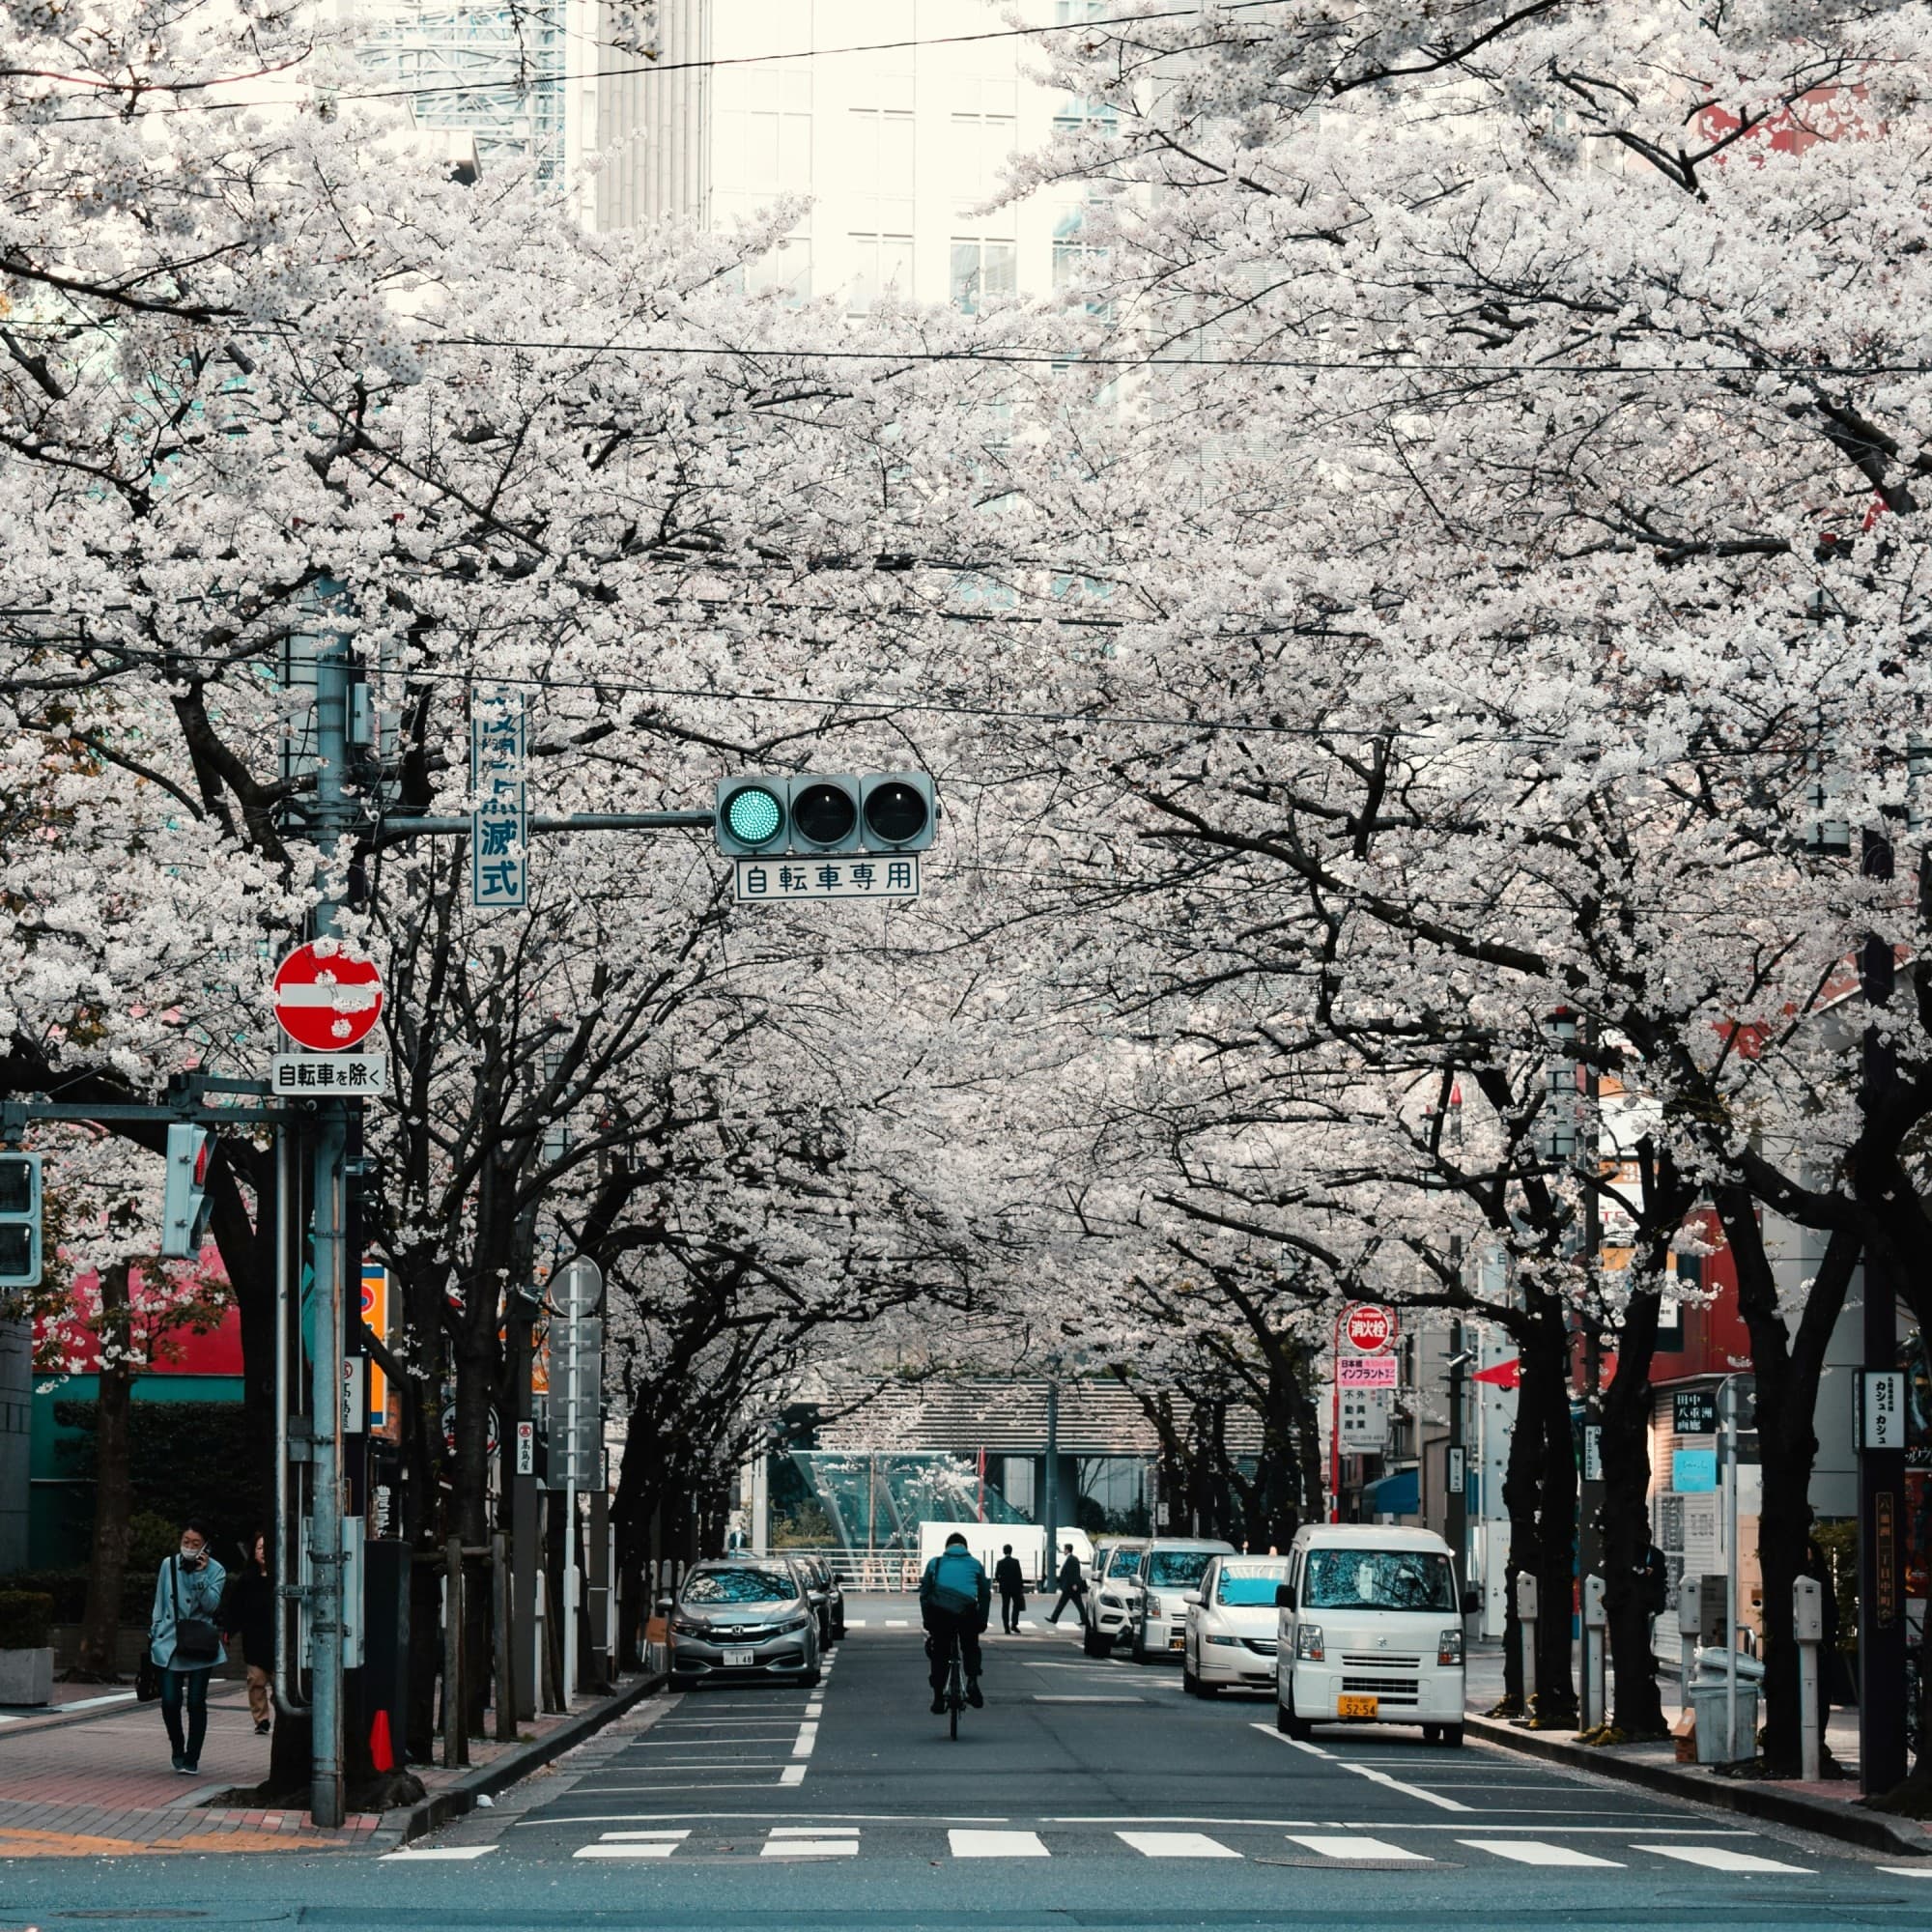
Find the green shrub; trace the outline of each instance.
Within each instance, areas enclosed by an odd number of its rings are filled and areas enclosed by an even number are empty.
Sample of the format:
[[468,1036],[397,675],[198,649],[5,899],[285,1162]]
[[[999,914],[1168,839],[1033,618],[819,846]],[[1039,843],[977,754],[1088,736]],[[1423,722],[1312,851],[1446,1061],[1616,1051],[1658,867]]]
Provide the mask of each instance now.
[[52,1596],[37,1591],[0,1590],[0,1650],[28,1650],[48,1646],[55,1605]]

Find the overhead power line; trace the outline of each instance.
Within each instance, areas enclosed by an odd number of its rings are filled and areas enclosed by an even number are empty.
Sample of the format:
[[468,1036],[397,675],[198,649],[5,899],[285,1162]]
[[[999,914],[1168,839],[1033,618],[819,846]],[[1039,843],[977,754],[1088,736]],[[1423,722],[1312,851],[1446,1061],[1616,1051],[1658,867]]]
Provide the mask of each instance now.
[[[528,67],[497,76],[474,76],[460,82],[333,92],[330,102],[410,99],[496,88],[567,84],[587,80],[731,68],[1079,33],[1096,27],[1130,26],[1200,15],[1207,10],[1197,5],[1141,14],[969,33],[754,54],[716,56],[675,62],[642,61],[635,65],[567,72],[532,72]],[[244,100],[201,99],[145,108],[141,111],[173,114],[235,111],[288,106],[287,99]],[[1283,0],[1221,0],[1214,12],[1233,13],[1281,5]],[[118,112],[50,116],[56,122],[122,119]],[[127,92],[127,83],[101,82],[99,93]],[[143,93],[168,93],[164,82],[142,88]]]

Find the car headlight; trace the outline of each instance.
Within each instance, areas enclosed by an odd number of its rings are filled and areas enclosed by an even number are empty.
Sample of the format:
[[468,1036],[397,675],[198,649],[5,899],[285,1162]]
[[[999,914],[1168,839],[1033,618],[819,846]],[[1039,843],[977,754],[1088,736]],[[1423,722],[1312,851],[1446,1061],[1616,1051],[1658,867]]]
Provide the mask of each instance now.
[[706,1626],[687,1618],[673,1616],[669,1623],[669,1631],[675,1634],[690,1636],[703,1636],[707,1634]]
[[774,1627],[774,1634],[789,1634],[808,1630],[815,1620],[810,1613],[802,1613],[782,1621]]
[[1321,1627],[1305,1623],[1296,1628],[1295,1655],[1298,1660],[1324,1661],[1323,1634]]
[[1238,1645],[1239,1639],[1234,1635],[1222,1634],[1209,1634],[1207,1638],[1208,1642],[1214,1645],[1232,1647]]
[[1162,1613],[1162,1607],[1160,1600],[1153,1596],[1150,1595],[1144,1599],[1144,1605],[1146,1614],[1151,1617],[1159,1617]]
[[1116,1609],[1124,1608],[1122,1599],[1117,1595],[1109,1592],[1102,1592],[1099,1601],[1104,1605]]
[[1461,1626],[1441,1630],[1438,1635],[1438,1646],[1437,1661],[1439,1665],[1461,1664],[1463,1661],[1463,1632]]

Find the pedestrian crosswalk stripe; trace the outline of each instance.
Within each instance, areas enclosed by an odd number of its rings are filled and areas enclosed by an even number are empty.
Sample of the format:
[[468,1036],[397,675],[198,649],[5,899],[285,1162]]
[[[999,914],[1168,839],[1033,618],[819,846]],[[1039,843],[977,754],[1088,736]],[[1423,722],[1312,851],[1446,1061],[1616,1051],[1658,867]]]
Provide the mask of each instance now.
[[1456,1842],[1466,1847],[1527,1865],[1611,1868],[1623,1868],[1619,1862],[1569,1847],[1534,1840],[1517,1840],[1460,1838]]
[[1037,1833],[1028,1831],[952,1828],[948,1832],[952,1856],[959,1858],[1041,1858],[1049,1856],[1047,1848]]
[[1150,1858],[1191,1858],[1240,1859],[1242,1855],[1204,1833],[1189,1832],[1142,1832],[1121,1831],[1115,1834],[1130,1847]]
[[590,1860],[641,1860],[669,1858],[690,1834],[689,1828],[611,1832],[600,1833],[600,1843],[580,1847],[573,1857]]
[[761,1857],[787,1856],[815,1857],[855,1856],[859,1849],[859,1832],[857,1828],[832,1827],[774,1828],[770,1830],[760,1853]]
[[417,1848],[407,1847],[382,1855],[380,1861],[467,1861],[481,1859],[498,1848],[493,1844],[486,1845]]
[[1323,1857],[1341,1861],[1387,1861],[1432,1862],[1427,1856],[1372,1836],[1356,1835],[1299,1834],[1286,1834],[1292,1842]]
[[1630,1849],[1661,1856],[1719,1872],[1816,1875],[1814,1870],[1737,1851],[1728,1847],[1710,1845],[1634,1844]]
[[1898,1866],[1880,1866],[1873,1869],[1886,1874],[1918,1878],[1932,1878],[1932,1863],[1924,1866],[1904,1867]]

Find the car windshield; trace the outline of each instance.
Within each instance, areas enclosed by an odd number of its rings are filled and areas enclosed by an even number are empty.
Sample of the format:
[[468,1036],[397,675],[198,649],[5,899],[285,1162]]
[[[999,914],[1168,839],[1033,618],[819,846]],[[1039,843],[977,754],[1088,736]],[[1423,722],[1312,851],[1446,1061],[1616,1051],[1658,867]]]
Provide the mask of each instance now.
[[1305,1608],[1360,1608],[1454,1612],[1456,1605],[1451,1567],[1447,1556],[1424,1551],[1398,1551],[1352,1548],[1313,1550],[1309,1555],[1301,1602]]
[[799,1595],[799,1586],[790,1576],[779,1572],[750,1567],[701,1571],[687,1577],[682,1590],[683,1602],[694,1605],[710,1604],[753,1605],[789,1602]]
[[1133,1574],[1138,1568],[1141,1552],[1137,1548],[1119,1548],[1110,1553],[1107,1572],[1108,1577],[1120,1577]]
[[1150,1585],[1167,1587],[1195,1585],[1200,1581],[1215,1552],[1208,1550],[1169,1550],[1152,1552],[1149,1560],[1149,1579]]
[[1277,1587],[1286,1578],[1287,1569],[1285,1559],[1256,1563],[1224,1564],[1219,1577],[1215,1596],[1216,1604],[1232,1607],[1273,1606]]

